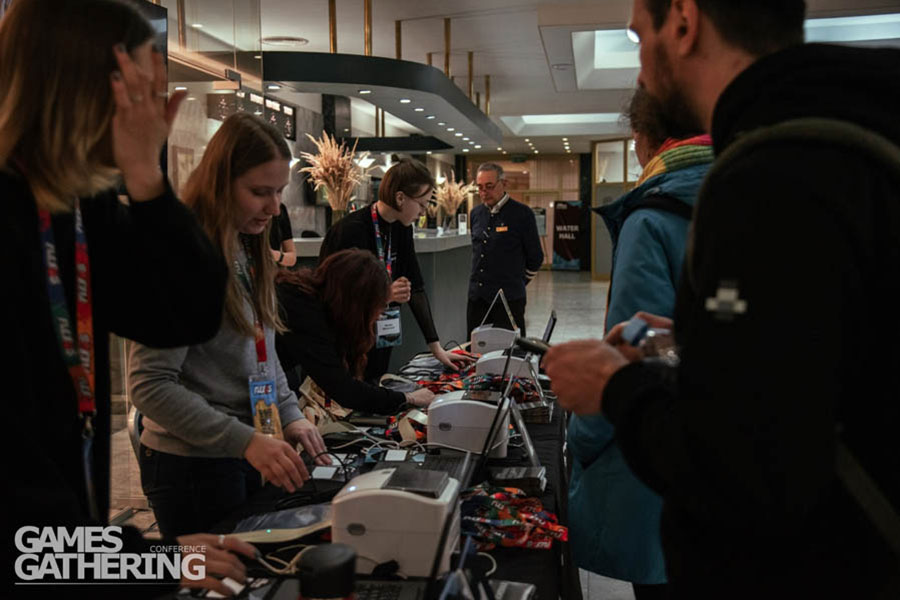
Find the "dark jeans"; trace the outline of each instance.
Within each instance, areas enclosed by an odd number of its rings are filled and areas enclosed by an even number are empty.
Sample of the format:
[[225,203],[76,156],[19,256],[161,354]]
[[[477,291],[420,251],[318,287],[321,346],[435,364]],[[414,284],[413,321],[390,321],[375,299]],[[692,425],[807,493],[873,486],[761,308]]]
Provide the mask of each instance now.
[[169,539],[190,533],[207,532],[247,500],[249,496],[261,488],[261,475],[245,459],[185,457],[156,451],[140,444],[140,463],[142,488],[155,514],[162,537]]
[[[468,336],[471,337],[471,331],[482,323],[492,302],[481,299],[474,299],[469,298],[467,306],[467,318]],[[498,300],[485,321],[501,328],[513,329],[513,324],[509,323],[509,319],[503,306],[502,301]],[[519,335],[525,338],[525,315],[526,297],[516,300],[508,301],[511,313],[520,330]]]

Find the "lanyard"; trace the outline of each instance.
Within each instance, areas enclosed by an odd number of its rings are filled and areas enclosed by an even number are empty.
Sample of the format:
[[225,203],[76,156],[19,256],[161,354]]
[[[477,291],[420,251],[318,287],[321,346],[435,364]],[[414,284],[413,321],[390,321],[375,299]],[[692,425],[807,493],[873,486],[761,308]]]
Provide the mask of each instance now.
[[261,375],[267,373],[267,352],[265,334],[254,300],[252,284],[252,277],[254,270],[253,260],[249,245],[246,240],[242,238],[242,242],[248,265],[247,267],[239,260],[235,258],[235,265],[237,274],[248,294],[251,305],[254,311],[255,347],[257,356],[258,370]]
[[375,202],[371,206],[371,213],[375,234],[376,246],[379,259],[385,264],[388,274],[392,276],[392,269],[391,240],[389,236],[387,243],[386,254],[383,245],[377,211]]
[[39,229],[47,278],[47,287],[54,327],[64,360],[74,384],[78,399],[78,410],[83,422],[83,434],[85,438],[93,436],[92,418],[97,413],[94,392],[94,375],[95,369],[93,335],[92,301],[87,243],[79,203],[76,198],[74,210],[75,218],[76,302],[77,329],[74,333],[59,272],[56,248],[50,215],[47,210],[39,209]]

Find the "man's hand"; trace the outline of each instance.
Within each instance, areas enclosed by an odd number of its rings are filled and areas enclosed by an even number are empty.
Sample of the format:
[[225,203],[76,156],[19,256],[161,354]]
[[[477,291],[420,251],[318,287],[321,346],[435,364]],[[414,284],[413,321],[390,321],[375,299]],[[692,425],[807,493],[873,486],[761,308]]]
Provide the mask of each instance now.
[[[623,339],[622,334],[629,321],[625,321],[614,326],[607,334],[604,341],[612,346],[617,350],[630,362],[636,362],[645,358],[643,352],[639,349],[631,345]],[[652,328],[659,328],[672,330],[674,325],[671,319],[644,312],[638,312],[631,318],[639,318],[645,321]]]
[[326,466],[332,465],[332,460],[330,456],[321,453],[328,451],[321,436],[316,427],[308,419],[299,419],[288,424],[284,429],[284,436],[286,441],[294,447],[299,444],[313,457],[317,457],[315,460],[316,464]]
[[193,547],[196,553],[202,553],[205,558],[206,575],[204,579],[194,580],[182,576],[181,583],[182,587],[212,590],[227,597],[233,596],[233,592],[219,579],[227,577],[241,584],[246,583],[246,569],[243,563],[233,553],[239,553],[251,559],[255,558],[256,552],[255,547],[234,537],[222,536],[201,533],[181,536],[176,538],[179,545]]
[[562,407],[579,415],[600,414],[602,407],[602,397],[607,383],[613,374],[629,362],[618,350],[606,342],[598,340],[580,340],[553,346],[546,354],[542,363],[546,373],[551,378],[551,385]]
[[411,285],[409,280],[405,277],[401,277],[392,283],[390,293],[389,302],[402,304],[407,302],[410,300],[411,292]]

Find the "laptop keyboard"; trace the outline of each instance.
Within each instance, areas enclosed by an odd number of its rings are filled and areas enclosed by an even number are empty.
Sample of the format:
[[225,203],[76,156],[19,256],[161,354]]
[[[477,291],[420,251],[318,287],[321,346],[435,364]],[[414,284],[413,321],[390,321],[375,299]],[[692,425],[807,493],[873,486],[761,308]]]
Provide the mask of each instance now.
[[400,584],[383,582],[375,583],[362,583],[358,582],[355,587],[355,595],[358,600],[398,600],[402,589]]

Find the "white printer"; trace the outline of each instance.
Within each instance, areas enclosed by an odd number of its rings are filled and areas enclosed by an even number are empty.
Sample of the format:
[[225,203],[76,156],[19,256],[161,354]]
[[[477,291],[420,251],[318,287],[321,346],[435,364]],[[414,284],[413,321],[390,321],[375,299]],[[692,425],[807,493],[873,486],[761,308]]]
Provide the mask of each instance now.
[[[427,438],[430,443],[440,444],[481,454],[497,409],[497,401],[490,402],[471,398],[472,391],[455,391],[436,396],[428,408],[428,417]],[[499,431],[494,441],[494,446],[489,456],[502,459],[507,456],[509,412],[505,411]]]
[[517,332],[512,330],[493,326],[492,324],[486,324],[472,329],[470,341],[471,339],[470,351],[474,353],[483,354],[508,348],[512,345],[517,336]]
[[[507,357],[504,350],[499,350],[483,354],[476,362],[476,375],[500,375],[504,373]],[[527,361],[524,357],[512,356],[509,360],[508,374],[518,377],[532,377],[532,368],[534,373],[538,373],[540,356],[531,356]]]
[[439,574],[449,571],[451,553],[459,537],[460,521],[458,505],[453,502],[460,483],[443,472],[404,468],[376,469],[351,479],[332,501],[332,537],[334,542],[347,544],[357,551],[357,573],[368,574],[379,564],[394,560],[398,563],[400,572],[407,576],[428,577],[437,553],[441,531],[448,517],[452,519],[449,533],[439,564]]

